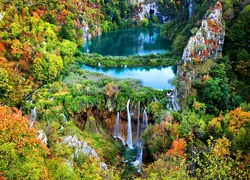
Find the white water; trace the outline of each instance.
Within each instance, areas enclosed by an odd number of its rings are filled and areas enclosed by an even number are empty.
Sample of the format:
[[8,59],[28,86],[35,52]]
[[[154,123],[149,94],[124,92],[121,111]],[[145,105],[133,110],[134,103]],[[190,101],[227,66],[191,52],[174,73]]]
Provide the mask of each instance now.
[[61,113],[61,114],[63,117],[65,121],[65,122],[69,122],[68,121],[64,113]]
[[119,112],[117,112],[116,121],[114,128],[113,137],[121,140],[122,144],[125,145],[126,145],[126,144],[122,137],[121,131],[120,116]]
[[128,123],[127,132],[127,140],[126,142],[129,148],[132,149],[133,147],[132,131],[131,120],[131,116],[129,108],[130,98],[127,102],[127,107],[126,105],[127,111],[127,119]]
[[120,127],[119,116],[119,112],[117,112],[116,121],[114,129],[113,136],[115,138],[119,136],[120,134],[119,130],[120,132]]
[[148,119],[146,111],[147,108],[145,108],[143,112],[143,116],[142,125],[142,133],[148,126]]
[[29,127],[33,127],[33,125],[36,119],[37,119],[36,106],[31,110],[31,113],[29,119],[29,123],[30,123]]
[[[136,160],[131,164],[135,165],[133,166],[138,168],[137,171],[139,174],[141,171],[142,164],[143,152],[143,144],[140,140],[140,138],[137,147],[138,145],[139,149],[136,157]],[[148,126],[148,119],[146,111],[147,108],[145,108],[143,112],[143,117],[142,121],[141,130],[140,132],[142,133]],[[139,110],[138,108],[138,112],[139,114]]]
[[189,0],[189,8],[188,6],[189,14],[189,19],[190,19],[193,13],[193,5],[192,0]]
[[140,138],[140,100],[138,103],[138,114],[137,123],[137,127],[136,142],[136,146],[140,146],[141,143]]
[[137,170],[139,174],[141,171],[142,164],[143,152],[143,148],[141,148],[139,154],[138,159],[139,165],[138,166],[138,170]]
[[177,111],[181,110],[179,105],[177,101],[176,102],[177,94],[177,89],[173,89],[169,94],[168,91],[166,95],[167,97],[171,102],[172,108],[168,105],[167,107],[169,110],[174,109],[172,110]]

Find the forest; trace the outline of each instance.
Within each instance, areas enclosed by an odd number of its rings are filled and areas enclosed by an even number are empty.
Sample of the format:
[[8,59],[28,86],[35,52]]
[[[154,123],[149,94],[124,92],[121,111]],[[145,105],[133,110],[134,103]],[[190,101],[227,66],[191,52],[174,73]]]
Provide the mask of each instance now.
[[[137,179],[161,180],[172,179],[250,179],[250,18],[250,0],[242,0],[102,0],[1,0],[0,5],[0,180],[17,179],[84,179],[88,180],[107,179]],[[161,36],[172,41],[172,51],[160,54],[139,55],[124,57],[82,53],[79,49],[85,42],[106,32],[121,29],[160,27]],[[167,108],[171,101],[167,96],[175,91],[169,89],[159,90],[142,86],[141,82],[135,79],[121,79],[87,71],[81,69],[80,64],[85,64],[94,67],[99,63],[104,67],[159,67],[176,66],[176,78],[171,82],[177,91],[176,101],[180,108]],[[143,145],[142,164],[138,165],[127,162],[126,152],[132,154],[139,149],[135,148],[129,152],[119,139],[114,139],[112,135],[118,113],[123,126],[127,126],[129,109],[126,105],[129,99],[132,103],[131,107],[132,121],[137,121],[137,116],[144,119],[144,110],[147,115],[148,123],[141,133],[140,140]],[[167,17],[167,21],[163,23],[153,12],[145,13],[143,9],[149,3],[156,5],[162,16]],[[127,132],[125,127],[121,132]],[[218,18],[216,13],[220,13]],[[204,38],[209,36],[214,38]]]

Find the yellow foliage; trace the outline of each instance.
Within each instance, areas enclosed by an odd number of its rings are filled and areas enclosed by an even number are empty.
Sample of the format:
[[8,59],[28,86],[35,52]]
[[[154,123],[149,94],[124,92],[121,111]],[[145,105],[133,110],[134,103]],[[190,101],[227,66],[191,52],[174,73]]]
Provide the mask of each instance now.
[[197,99],[195,97],[194,100],[192,107],[196,110],[194,111],[204,111],[205,112],[206,111],[206,107],[205,103],[201,103],[195,100]]
[[230,155],[230,149],[231,143],[227,138],[223,136],[222,138],[216,140],[216,143],[214,147],[213,152],[215,154],[217,154],[223,157],[228,156],[226,155]]
[[240,109],[242,108],[236,108],[236,109],[229,112],[230,121],[229,122],[228,128],[231,132],[235,133],[236,136],[240,128],[245,126],[249,121],[250,123],[250,112],[244,112]]

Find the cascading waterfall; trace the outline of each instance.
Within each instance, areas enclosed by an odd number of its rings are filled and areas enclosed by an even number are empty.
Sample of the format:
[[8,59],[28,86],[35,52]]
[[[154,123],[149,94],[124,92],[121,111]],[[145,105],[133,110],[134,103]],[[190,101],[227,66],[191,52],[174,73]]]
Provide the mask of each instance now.
[[136,142],[136,146],[140,146],[141,143],[140,138],[140,100],[138,103],[138,112],[137,127]]
[[127,107],[127,119],[128,123],[127,132],[127,140],[126,142],[129,148],[132,149],[133,147],[132,131],[131,120],[131,116],[129,108],[130,98],[127,102],[126,109]]
[[[144,109],[142,115],[142,121],[140,118],[141,111],[140,106],[140,101],[138,101],[138,110],[136,136],[136,146],[134,150],[133,147],[132,127],[131,116],[133,108],[132,109],[133,104],[132,102],[131,107],[129,107],[130,103],[130,99],[129,98],[126,105],[127,115],[127,139],[125,144],[124,140],[122,139],[121,128],[120,118],[120,114],[118,111],[117,114],[114,129],[113,133],[113,137],[116,138],[120,139],[122,141],[123,145],[126,145],[127,144],[128,147],[126,151],[130,153],[136,150],[136,156],[134,155],[124,161],[126,162],[130,162],[133,166],[137,168],[137,172],[139,173],[141,172],[143,153],[143,144],[140,139],[140,136],[143,132],[148,126],[148,119],[146,111],[147,108]],[[133,161],[131,163],[131,160],[135,160]]]
[[188,6],[189,14],[189,19],[190,19],[193,13],[193,5],[192,0],[189,0],[189,8]]

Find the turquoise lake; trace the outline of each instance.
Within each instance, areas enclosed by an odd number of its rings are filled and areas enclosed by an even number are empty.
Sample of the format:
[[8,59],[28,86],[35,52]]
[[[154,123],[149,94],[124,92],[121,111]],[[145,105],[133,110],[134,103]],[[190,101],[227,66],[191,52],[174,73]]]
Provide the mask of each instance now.
[[92,67],[84,65],[81,65],[82,69],[92,72],[102,73],[116,78],[130,78],[137,79],[141,81],[142,85],[156,89],[162,90],[165,89],[173,89],[173,85],[169,82],[177,75],[175,75],[175,71],[176,71],[174,67],[156,68],[148,68],[144,67],[132,68],[117,68],[119,67],[112,68]]
[[125,29],[113,31],[101,34],[101,35],[91,40],[89,40],[79,49],[85,53],[96,53],[100,54],[104,56],[108,55],[115,56],[144,55],[149,54],[163,53],[167,51],[171,51],[172,42],[160,36],[160,28],[138,28],[136,29]]

